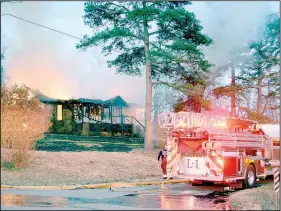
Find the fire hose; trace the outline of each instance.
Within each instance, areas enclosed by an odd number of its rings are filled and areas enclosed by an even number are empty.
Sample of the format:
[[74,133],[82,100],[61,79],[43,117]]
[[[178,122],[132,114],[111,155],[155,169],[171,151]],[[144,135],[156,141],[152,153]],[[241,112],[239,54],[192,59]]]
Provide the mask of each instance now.
[[145,194],[143,193],[158,192],[169,191],[169,190],[164,184],[164,182],[163,182],[160,187],[161,187],[161,190],[154,190],[138,191],[133,191],[119,190],[115,189],[117,188],[111,187],[110,186],[110,190],[116,192],[129,192],[140,193]]
[[1,185],[1,189],[22,189],[43,190],[65,190],[86,189],[101,189],[108,188],[113,191],[115,190],[116,192],[117,188],[133,187],[142,186],[157,185],[161,185],[161,189],[168,191],[168,187],[167,189],[164,184],[175,184],[184,183],[188,183],[191,181],[188,179],[177,179],[179,180],[175,180],[155,181],[138,182],[124,183],[108,183],[96,184],[82,185],[62,186],[19,186]]

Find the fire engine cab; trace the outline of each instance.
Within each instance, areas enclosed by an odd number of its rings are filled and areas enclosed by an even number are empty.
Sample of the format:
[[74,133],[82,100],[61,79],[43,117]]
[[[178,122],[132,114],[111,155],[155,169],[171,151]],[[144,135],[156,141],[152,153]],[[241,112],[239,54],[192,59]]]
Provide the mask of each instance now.
[[250,188],[254,186],[258,178],[264,178],[268,175],[272,175],[271,162],[279,162],[280,156],[279,125],[260,125],[254,121],[228,117],[216,116],[201,113],[181,112],[175,113],[171,112],[163,113],[158,116],[160,127],[166,129],[168,154],[167,161],[167,178],[177,178],[188,179],[193,184],[203,184],[206,182],[210,182],[214,184],[220,184],[234,188]]

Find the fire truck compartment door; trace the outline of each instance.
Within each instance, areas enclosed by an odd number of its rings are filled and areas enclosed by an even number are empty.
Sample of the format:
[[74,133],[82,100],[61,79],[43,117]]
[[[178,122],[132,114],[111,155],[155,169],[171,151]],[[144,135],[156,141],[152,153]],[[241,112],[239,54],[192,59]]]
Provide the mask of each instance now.
[[204,157],[182,157],[180,161],[180,169],[179,173],[183,175],[206,175],[207,171],[208,173],[208,169],[206,166],[206,161]]

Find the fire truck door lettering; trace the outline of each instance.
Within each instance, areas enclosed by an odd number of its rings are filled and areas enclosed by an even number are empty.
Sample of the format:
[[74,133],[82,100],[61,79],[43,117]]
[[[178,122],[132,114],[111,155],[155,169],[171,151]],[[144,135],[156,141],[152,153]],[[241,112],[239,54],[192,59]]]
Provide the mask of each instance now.
[[194,168],[195,165],[195,168],[199,169],[198,164],[198,160],[194,160],[196,161],[191,163],[189,158],[188,160],[187,158],[187,168]]
[[198,160],[195,160],[196,164],[196,168],[198,169]]

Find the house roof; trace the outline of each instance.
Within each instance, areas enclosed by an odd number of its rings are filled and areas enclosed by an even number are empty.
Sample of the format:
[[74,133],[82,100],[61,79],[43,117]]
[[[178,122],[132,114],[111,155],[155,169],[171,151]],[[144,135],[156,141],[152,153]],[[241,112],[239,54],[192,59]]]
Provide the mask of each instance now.
[[104,101],[104,104],[111,105],[126,107],[128,106],[128,104],[122,97],[118,96],[117,96],[115,97],[114,97],[108,100]]
[[99,99],[93,99],[79,98],[78,101],[83,103],[87,103],[100,104],[104,104],[104,101],[103,101]]
[[42,102],[48,104],[57,103],[62,101],[64,100],[59,99],[51,98],[43,94],[39,94],[39,98],[40,102]]
[[41,94],[39,96],[40,102],[47,104],[51,104],[66,103],[66,102],[73,103],[86,103],[104,105],[111,105],[123,107],[127,107],[128,106],[127,102],[122,98],[123,97],[117,96],[105,101],[98,99],[89,99],[85,98],[73,99],[66,99],[68,100],[63,99],[59,99],[51,98],[45,95]]

